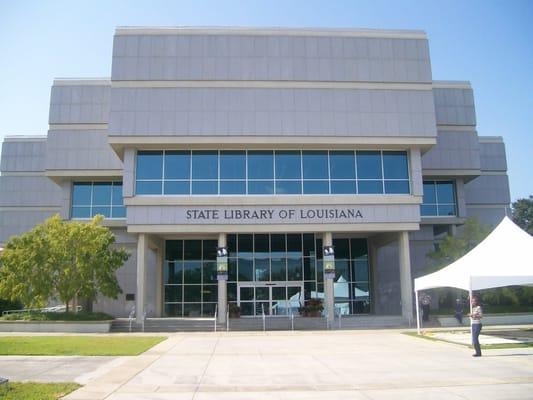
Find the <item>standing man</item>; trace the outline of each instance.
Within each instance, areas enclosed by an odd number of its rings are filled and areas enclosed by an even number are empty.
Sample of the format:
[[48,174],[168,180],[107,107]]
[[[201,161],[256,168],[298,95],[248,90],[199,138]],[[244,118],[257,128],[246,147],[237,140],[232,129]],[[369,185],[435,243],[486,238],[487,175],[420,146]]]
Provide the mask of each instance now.
[[479,336],[482,328],[481,318],[483,317],[482,312],[482,308],[480,304],[479,298],[476,296],[472,296],[472,313],[470,314],[472,330],[472,343],[475,350],[473,357],[479,357],[482,355],[481,352],[479,340]]

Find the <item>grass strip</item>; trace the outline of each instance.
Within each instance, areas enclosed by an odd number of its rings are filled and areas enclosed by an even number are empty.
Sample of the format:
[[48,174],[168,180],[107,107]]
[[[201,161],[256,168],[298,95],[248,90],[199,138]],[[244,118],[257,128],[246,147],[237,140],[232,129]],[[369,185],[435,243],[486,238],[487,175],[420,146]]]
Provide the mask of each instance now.
[[[499,349],[520,348],[524,348],[533,347],[533,343],[501,343],[497,344],[481,344],[481,349],[489,350],[492,349]],[[471,345],[444,339],[440,338],[433,337],[427,334],[418,335],[416,332],[402,332],[403,334],[414,337],[421,338],[427,340],[443,342],[464,346],[470,348],[474,347]]]
[[107,336],[103,337],[91,336],[4,336],[0,338],[0,355],[59,355],[104,356],[132,356],[140,354],[166,339],[166,337],[152,336],[135,337],[117,336]]
[[59,399],[64,396],[79,388],[80,385],[73,383],[45,383],[27,382],[23,383],[19,382],[10,382],[5,385],[0,386],[0,398],[4,400],[54,400]]

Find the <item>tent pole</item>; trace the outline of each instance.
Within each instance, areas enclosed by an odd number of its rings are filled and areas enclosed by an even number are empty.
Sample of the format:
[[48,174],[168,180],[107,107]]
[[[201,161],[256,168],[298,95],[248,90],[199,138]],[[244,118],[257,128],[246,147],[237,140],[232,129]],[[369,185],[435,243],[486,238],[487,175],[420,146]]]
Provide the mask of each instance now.
[[[470,314],[470,318],[471,320],[472,310],[472,287],[471,282],[470,280],[469,291],[469,300]],[[470,333],[472,337],[472,324],[470,324]]]
[[415,298],[417,322],[417,334],[420,335],[421,333],[420,328],[421,330],[420,323],[420,318],[418,294],[418,292],[419,291],[415,290]]

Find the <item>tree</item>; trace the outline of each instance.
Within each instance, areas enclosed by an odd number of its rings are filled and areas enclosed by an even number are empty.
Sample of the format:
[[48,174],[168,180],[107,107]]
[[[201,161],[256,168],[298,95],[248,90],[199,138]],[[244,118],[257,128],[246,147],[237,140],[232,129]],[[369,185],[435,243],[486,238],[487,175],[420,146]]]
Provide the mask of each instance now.
[[533,235],[533,196],[530,195],[529,198],[518,199],[518,200],[512,203],[512,218],[515,223],[531,235]]
[[[460,232],[454,236],[448,235],[440,242],[438,248],[434,251],[427,254],[427,257],[432,261],[427,268],[427,272],[434,272],[450,264],[460,258],[471,250],[484,239],[491,231],[490,227],[479,223],[474,217],[466,220]],[[438,295],[440,306],[451,307],[455,306],[455,299],[461,296],[460,291],[447,288],[434,289]]]
[[449,264],[458,259],[467,253],[480,243],[490,232],[491,228],[488,226],[480,224],[475,218],[467,219],[461,231],[456,236],[447,235],[439,245],[436,250],[427,254],[428,257],[433,261],[428,269],[431,273]]
[[79,222],[65,222],[57,214],[35,227],[30,231],[19,236],[12,237],[7,243],[4,251],[0,257],[0,296],[12,300],[19,299],[26,307],[43,307],[50,298],[57,298],[66,304],[67,310],[70,302],[79,298],[95,299],[99,293],[107,297],[116,298],[121,291],[115,273],[130,256],[124,249],[117,249],[115,245],[115,237],[109,229],[100,225],[103,216],[96,216],[89,223]]

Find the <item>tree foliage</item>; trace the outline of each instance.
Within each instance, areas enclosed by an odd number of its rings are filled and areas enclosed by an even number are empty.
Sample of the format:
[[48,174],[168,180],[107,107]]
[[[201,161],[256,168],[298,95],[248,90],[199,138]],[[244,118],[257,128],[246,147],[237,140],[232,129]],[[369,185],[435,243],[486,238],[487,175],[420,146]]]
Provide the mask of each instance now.
[[[431,264],[428,268],[428,272],[433,272],[446,266],[463,256],[479,244],[492,231],[490,226],[480,224],[476,219],[468,219],[465,223],[462,230],[455,236],[447,235],[440,244],[436,250],[427,254],[428,258],[432,260]],[[533,288],[527,287],[504,287],[486,290],[481,293],[482,302],[494,305],[505,305],[532,304],[533,300]],[[463,291],[447,288],[435,289],[439,296],[439,302],[440,306],[449,307],[453,307],[455,303],[455,299],[463,294]]]
[[518,199],[518,200],[512,203],[512,217],[514,222],[524,230],[533,236],[533,196],[530,195],[529,198]]
[[109,229],[99,224],[104,217],[96,216],[89,223],[79,222],[65,222],[57,214],[35,227],[30,231],[19,236],[12,237],[7,243],[4,251],[0,257],[0,297],[13,300],[19,300],[27,307],[44,307],[50,298],[56,298],[67,304],[74,299],[83,298],[95,299],[98,293],[115,299],[121,290],[115,275],[116,270],[130,257],[124,249],[117,249],[115,245],[115,237]]
[[431,272],[438,270],[458,259],[467,253],[480,243],[490,233],[491,229],[489,226],[480,224],[475,218],[467,219],[461,231],[456,236],[447,235],[441,242],[436,250],[427,254],[427,255],[432,261],[432,262],[428,269]]

